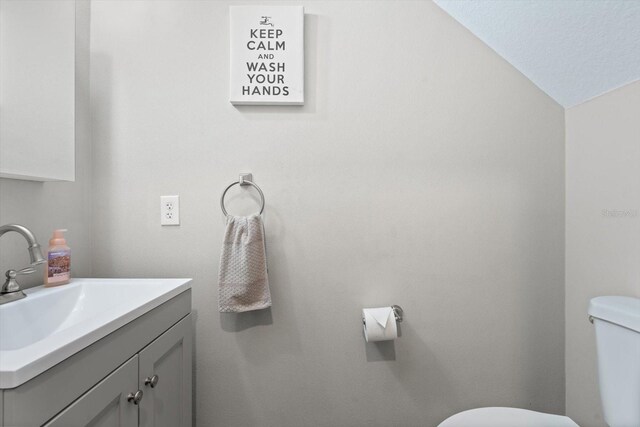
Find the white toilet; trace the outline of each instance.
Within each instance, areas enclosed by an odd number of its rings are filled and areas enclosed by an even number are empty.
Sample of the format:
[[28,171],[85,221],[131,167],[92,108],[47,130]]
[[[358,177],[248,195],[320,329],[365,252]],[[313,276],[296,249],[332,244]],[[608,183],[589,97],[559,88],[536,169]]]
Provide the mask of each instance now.
[[[600,392],[605,422],[611,427],[640,427],[640,299],[630,297],[606,296],[591,299],[589,309],[589,317],[595,325],[598,363]],[[439,427],[577,427],[577,424],[567,417],[514,408],[491,407],[469,410],[453,415],[439,425]]]

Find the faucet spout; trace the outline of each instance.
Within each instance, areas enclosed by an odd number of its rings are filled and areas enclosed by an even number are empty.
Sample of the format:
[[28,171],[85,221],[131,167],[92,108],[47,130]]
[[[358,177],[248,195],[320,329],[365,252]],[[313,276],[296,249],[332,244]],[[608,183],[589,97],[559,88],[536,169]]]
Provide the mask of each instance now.
[[31,265],[37,265],[46,263],[46,259],[43,256],[40,247],[41,246],[37,243],[33,244],[35,245],[29,246],[28,250],[30,258]]
[[[33,273],[36,269],[32,267],[28,267],[17,271],[12,269],[6,271],[6,280],[0,289],[0,305],[21,299],[26,297],[26,294],[21,290],[19,285],[16,280],[16,276],[20,275]],[[41,252],[40,247],[33,233],[24,226],[16,224],[7,224],[0,227],[0,237],[9,231],[13,231],[22,235],[28,241],[28,250],[32,266],[45,263],[46,261]]]
[[28,244],[28,250],[30,258],[31,265],[36,265],[45,263],[46,261],[41,252],[40,247],[36,239],[34,234],[28,229],[22,225],[14,224],[9,224],[0,226],[0,237],[7,232],[12,231],[16,232],[20,234],[27,240]]

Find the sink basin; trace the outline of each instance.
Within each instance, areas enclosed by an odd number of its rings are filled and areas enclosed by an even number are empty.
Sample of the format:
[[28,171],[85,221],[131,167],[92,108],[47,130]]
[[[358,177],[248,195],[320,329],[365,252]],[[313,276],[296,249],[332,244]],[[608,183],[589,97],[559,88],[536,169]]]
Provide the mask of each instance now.
[[191,279],[73,279],[70,284],[52,288],[37,287],[25,290],[26,298],[0,306],[0,389],[13,388],[29,380],[91,344],[189,288]]

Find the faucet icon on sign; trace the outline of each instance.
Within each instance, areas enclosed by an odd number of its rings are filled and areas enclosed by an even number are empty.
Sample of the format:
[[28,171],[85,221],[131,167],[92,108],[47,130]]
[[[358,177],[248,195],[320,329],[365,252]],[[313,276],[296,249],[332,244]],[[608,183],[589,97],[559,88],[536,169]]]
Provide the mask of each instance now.
[[262,20],[259,21],[259,24],[262,25],[269,25],[273,27],[274,26],[272,22],[270,22],[271,17],[267,16],[261,16]]

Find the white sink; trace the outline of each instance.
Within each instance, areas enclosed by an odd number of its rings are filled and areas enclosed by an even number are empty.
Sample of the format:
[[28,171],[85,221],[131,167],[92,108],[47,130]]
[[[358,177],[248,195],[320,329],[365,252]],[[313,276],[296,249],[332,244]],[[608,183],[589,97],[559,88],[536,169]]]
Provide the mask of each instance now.
[[73,279],[70,284],[52,288],[37,287],[25,290],[26,298],[0,306],[0,389],[14,388],[61,362],[65,359],[189,288],[191,279]]

